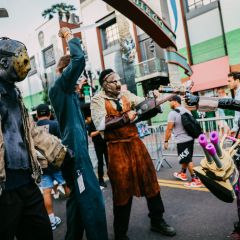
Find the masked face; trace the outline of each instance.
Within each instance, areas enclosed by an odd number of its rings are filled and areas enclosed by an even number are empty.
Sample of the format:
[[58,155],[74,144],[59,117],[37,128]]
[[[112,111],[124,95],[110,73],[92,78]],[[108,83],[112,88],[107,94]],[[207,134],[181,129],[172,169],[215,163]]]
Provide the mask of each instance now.
[[0,77],[1,81],[5,81],[11,83],[18,82],[24,80],[28,73],[31,68],[30,66],[30,62],[29,57],[27,53],[27,50],[24,44],[18,41],[7,38],[1,38],[0,41]]
[[12,60],[13,67],[18,77],[18,80],[16,81],[21,81],[25,79],[27,75],[31,68],[30,63],[30,61],[26,48],[19,48],[21,49],[17,49],[16,57],[15,55]]
[[103,84],[103,88],[107,95],[113,97],[118,97],[121,91],[121,84],[119,75],[115,73],[112,74],[108,77],[107,78],[104,82]]

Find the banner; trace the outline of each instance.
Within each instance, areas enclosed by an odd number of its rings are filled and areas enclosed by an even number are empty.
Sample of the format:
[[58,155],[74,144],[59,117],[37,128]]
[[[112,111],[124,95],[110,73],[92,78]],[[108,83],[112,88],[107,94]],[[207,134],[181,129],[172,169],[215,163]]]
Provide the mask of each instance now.
[[174,17],[175,23],[174,32],[176,32],[178,25],[178,15],[176,3],[176,0],[170,0],[171,5]]

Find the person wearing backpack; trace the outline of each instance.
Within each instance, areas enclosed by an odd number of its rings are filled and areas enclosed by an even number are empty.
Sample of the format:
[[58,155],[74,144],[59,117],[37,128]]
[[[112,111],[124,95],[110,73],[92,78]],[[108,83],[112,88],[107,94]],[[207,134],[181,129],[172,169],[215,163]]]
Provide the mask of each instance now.
[[194,172],[193,169],[194,166],[192,160],[194,145],[194,140],[202,131],[197,126],[198,131],[194,131],[195,128],[192,128],[193,134],[191,132],[191,137],[188,128],[191,128],[192,124],[197,124],[191,114],[192,113],[181,105],[181,100],[180,96],[176,95],[171,98],[170,102],[170,106],[173,110],[169,113],[168,118],[168,122],[166,130],[165,137],[164,148],[168,150],[168,142],[170,138],[172,133],[174,134],[175,140],[177,144],[178,160],[182,167],[180,172],[174,172],[173,176],[178,179],[183,181],[187,181],[188,179],[186,172],[188,168],[191,177],[191,181],[185,184],[186,187],[201,187],[203,186],[201,182]]

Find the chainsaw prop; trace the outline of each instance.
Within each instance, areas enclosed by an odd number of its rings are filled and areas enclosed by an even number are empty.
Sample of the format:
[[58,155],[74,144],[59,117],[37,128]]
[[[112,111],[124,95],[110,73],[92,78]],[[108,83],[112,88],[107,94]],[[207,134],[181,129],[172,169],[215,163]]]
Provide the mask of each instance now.
[[228,149],[223,149],[223,144],[226,138],[224,136],[220,143],[219,137],[217,132],[214,131],[210,133],[210,142],[209,144],[206,135],[202,134],[199,137],[199,142],[202,147],[206,157],[200,161],[200,165],[194,168],[195,173],[199,177],[202,182],[216,197],[225,202],[231,203],[236,198],[235,191],[235,186],[237,183],[239,177],[239,173],[234,163],[233,158],[237,151],[240,141],[236,139],[234,145]]
[[135,111],[137,112],[138,116],[137,120],[134,121],[137,122],[152,118],[153,117],[158,113],[161,113],[161,109],[160,105],[167,101],[169,101],[173,96],[178,95],[182,95],[187,96],[191,91],[192,86],[193,88],[193,83],[192,81],[188,81],[188,83],[184,85],[178,86],[174,86],[170,85],[166,86],[161,86],[157,89],[160,93],[164,93],[161,98],[157,98],[151,97],[148,98],[144,101],[135,106]]
[[135,106],[133,110],[135,110],[137,114],[137,117],[135,121],[134,119],[134,123],[147,120],[155,116],[159,113],[162,113],[161,107],[160,105],[167,101],[168,101],[176,94],[167,94],[159,98],[151,97],[147,98],[142,102]]

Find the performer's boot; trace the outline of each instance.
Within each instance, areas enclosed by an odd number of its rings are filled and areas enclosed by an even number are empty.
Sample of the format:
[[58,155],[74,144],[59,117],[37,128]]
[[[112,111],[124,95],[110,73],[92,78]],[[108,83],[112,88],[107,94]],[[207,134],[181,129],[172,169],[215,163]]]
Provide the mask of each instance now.
[[128,228],[130,216],[131,207],[132,203],[132,198],[130,198],[127,204],[123,206],[113,206],[114,218],[114,222],[113,224],[114,226],[115,240],[129,240],[129,239],[127,235]]
[[175,229],[167,224],[163,218],[161,220],[157,221],[152,221],[151,219],[151,231],[158,232],[164,235],[169,236],[175,236],[176,234],[176,233]]
[[235,222],[234,225],[234,230],[231,235],[231,239],[236,240],[240,240],[240,222]]
[[151,231],[158,232],[164,235],[168,236],[172,236],[176,235],[176,233],[175,229],[167,224],[163,218],[164,208],[160,193],[160,191],[156,196],[149,198],[147,198],[147,202],[149,211],[149,216],[151,219]]
[[240,222],[235,222],[234,225],[234,232],[239,232],[240,234]]

